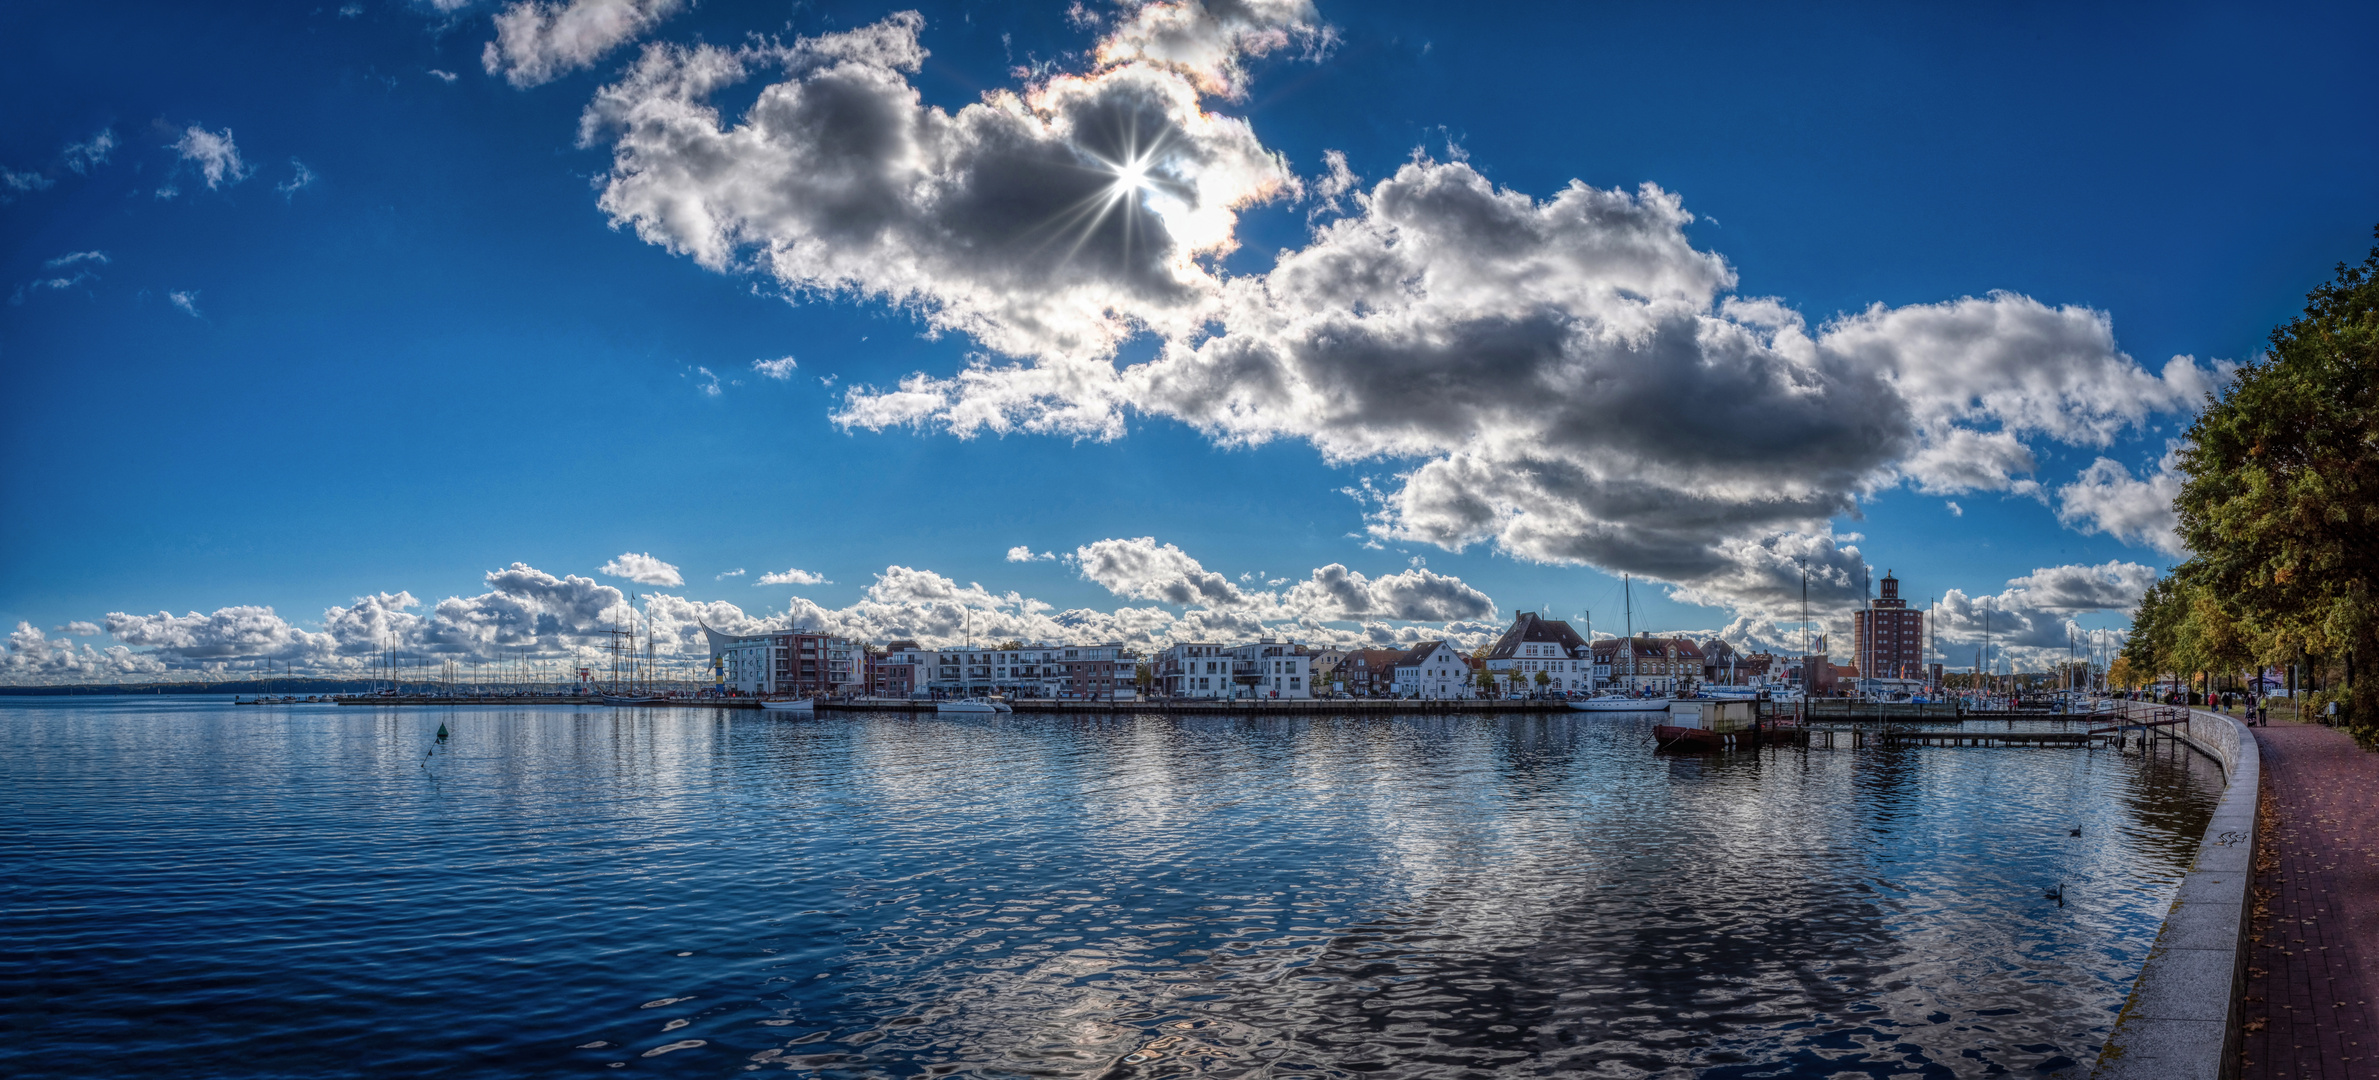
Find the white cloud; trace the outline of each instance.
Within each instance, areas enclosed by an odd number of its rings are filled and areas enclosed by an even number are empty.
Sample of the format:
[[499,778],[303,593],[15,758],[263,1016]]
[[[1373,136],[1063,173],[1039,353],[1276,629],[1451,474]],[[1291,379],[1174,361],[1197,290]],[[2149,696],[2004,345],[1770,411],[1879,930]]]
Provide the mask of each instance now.
[[455,73],[433,68],[427,69],[427,73],[445,83],[450,84],[456,82],[459,76]]
[[797,364],[795,358],[788,356],[770,360],[754,360],[751,365],[754,371],[767,377],[781,381],[789,380]]
[[1010,548],[1006,553],[1006,561],[1013,562],[1054,561],[1058,556],[1054,553],[1035,553],[1027,545],[1019,545]]
[[1962,506],[1953,500],[1945,500],[1945,505],[1953,517],[1963,517],[1963,512]]
[[1336,38],[1329,28],[1319,25],[1311,0],[1221,0],[1208,6],[1192,0],[1143,4],[1125,18],[1099,44],[1096,56],[1102,65],[1113,66],[1137,61],[1172,69],[1191,79],[1201,92],[1236,100],[1244,97],[1247,78],[1242,59],[1300,46],[1309,58],[1319,60]]
[[2180,493],[2181,477],[2174,469],[2174,456],[2169,450],[2152,472],[2136,480],[2123,464],[2100,456],[2073,481],[2057,489],[2059,522],[2089,532],[2104,533],[2128,543],[2151,546],[2177,558],[2187,554],[2178,536],[2175,503]]
[[[556,576],[518,562],[485,575],[486,591],[428,604],[403,591],[371,594],[323,611],[318,630],[297,625],[265,606],[235,605],[207,613],[108,614],[103,623],[120,644],[104,651],[48,638],[25,623],[0,652],[0,683],[87,682],[196,673],[238,674],[268,663],[322,675],[361,674],[390,649],[412,668],[434,667],[446,659],[562,661],[561,667],[598,661],[606,632],[630,620],[629,602],[620,589],[577,576]],[[702,601],[664,593],[643,596],[641,615],[661,656],[673,659],[705,655],[702,625],[733,634],[805,626],[877,640],[913,637],[932,647],[964,643],[1010,639],[1159,645],[1174,640],[1243,640],[1264,634],[1341,647],[1406,646],[1427,638],[1450,638],[1470,648],[1502,628],[1480,620],[1392,625],[1380,619],[1475,610],[1483,601],[1458,583],[1405,573],[1371,580],[1332,565],[1281,594],[1252,594],[1256,610],[1225,611],[1200,606],[1177,612],[1154,606],[1064,610],[1016,592],[998,592],[921,569],[888,565],[852,605],[832,609],[795,595],[783,615],[754,616],[725,601]],[[825,583],[815,575],[792,569],[783,583]],[[101,626],[76,622],[60,631],[88,636]],[[618,561],[662,565],[647,554]],[[1349,615],[1326,626],[1323,615]]]
[[338,15],[343,18],[351,18],[359,16],[363,10],[363,5],[359,3],[348,3],[339,7]]
[[697,386],[706,396],[719,397],[723,393],[718,376],[706,367],[696,366],[694,370],[703,377],[697,382]]
[[497,37],[483,48],[482,63],[488,74],[504,76],[514,87],[530,88],[591,65],[616,48],[639,37],[686,5],[682,0],[527,0],[509,5],[493,17]]
[[177,309],[195,318],[204,318],[197,306],[198,290],[171,291],[167,294],[170,304]]
[[1171,543],[1159,545],[1151,536],[1132,539],[1105,539],[1078,548],[1071,557],[1080,575],[1120,597],[1208,607],[1243,607],[1252,598],[1224,575],[1207,570],[1195,559]]
[[111,128],[103,128],[88,140],[80,143],[69,144],[63,151],[63,157],[68,168],[80,175],[108,160],[116,143],[116,138]]
[[101,629],[97,624],[87,621],[78,620],[69,622],[61,626],[53,628],[53,632],[74,636],[88,637],[97,635],[101,633]]
[[[99,682],[153,676],[165,670],[163,662],[120,645],[103,650],[62,640],[50,641],[37,627],[21,620],[0,649],[0,683],[27,684]],[[88,627],[87,623],[77,623],[72,627]]]
[[190,125],[173,147],[183,159],[197,164],[207,187],[211,190],[227,183],[235,184],[250,175],[250,170],[243,161],[234,142],[232,129],[226,128],[219,133],[210,132],[197,125]]
[[287,199],[292,198],[296,192],[313,184],[317,178],[315,173],[297,159],[291,158],[292,175],[288,181],[275,185],[275,189]]
[[1280,605],[1301,617],[1325,621],[1380,620],[1446,622],[1495,619],[1498,608],[1490,598],[1459,579],[1419,568],[1371,578],[1336,563],[1313,570],[1310,577],[1293,585],[1281,596]]
[[[1901,484],[1939,496],[1981,491],[2048,497],[2033,473],[2045,443],[2099,447],[2163,413],[2185,413],[2221,371],[2178,356],[2155,373],[2121,352],[2105,314],[2005,293],[1857,312],[1812,327],[1782,300],[1738,295],[1735,269],[1691,242],[1683,198],[1653,185],[1610,191],[1574,183],[1544,199],[1496,186],[1466,161],[1416,157],[1366,188],[1342,155],[1324,157],[1312,235],[1258,274],[1225,275],[1214,257],[1236,249],[1239,212],[1307,189],[1245,120],[1208,112],[1208,103],[1246,92],[1246,57],[1328,43],[1306,3],[1180,3],[1094,17],[1108,29],[1084,72],[1041,71],[955,111],[926,106],[911,78],[923,65],[922,19],[906,12],[848,32],[737,47],[654,45],[586,107],[580,137],[612,150],[599,204],[615,223],[711,269],[769,274],[788,295],[863,295],[916,312],[933,330],[966,333],[987,349],[963,371],[914,374],[893,388],[851,387],[836,418],[845,425],[1120,438],[1132,413],[1181,420],[1223,445],[1302,439],[1336,463],[1365,466],[1366,543],[1487,544],[1523,559],[1587,563],[1671,582],[1679,600],[1729,606],[1743,628],[1776,627],[1797,603],[1803,562],[1820,612],[1848,603],[1869,575],[1859,547],[1828,524],[1865,494]],[[853,608],[797,610],[855,626],[925,626],[970,608],[1016,629],[1045,624],[1222,634],[1246,626],[1300,626],[1324,613],[1471,610],[1456,579],[1323,570],[1264,590],[1238,585],[1172,546],[1143,538],[1086,545],[1072,556],[1085,576],[1122,596],[1188,607],[1051,613],[1047,604],[892,566]],[[512,4],[488,57],[518,84],[588,65],[677,5]],[[2112,530],[2131,519],[2096,508],[2118,477],[2100,470],[2059,493],[2070,520]],[[720,113],[721,90],[765,78],[740,115]],[[1153,358],[1121,366],[1116,345],[1138,334],[1155,340]],[[1401,634],[1377,613],[1359,634]],[[506,18],[524,47],[505,49]]]
[[[1049,79],[948,112],[922,104],[906,77],[923,63],[919,16],[901,12],[873,25],[776,47],[650,46],[624,79],[600,90],[581,121],[584,142],[612,141],[613,163],[598,204],[615,223],[716,270],[750,265],[774,275],[790,293],[846,292],[911,306],[935,327],[965,332],[1012,355],[1061,355],[1091,363],[1143,326],[1178,335],[1200,325],[1221,298],[1221,281],[1197,260],[1233,250],[1237,210],[1297,191],[1297,179],[1242,120],[1205,113],[1192,78],[1173,67],[1138,61]],[[1062,415],[1112,415],[1093,366],[1003,377],[1014,393],[1047,396],[1052,415],[1034,427],[1057,431]],[[737,122],[725,125],[710,96],[769,65],[786,71]],[[938,390],[918,396],[868,395],[859,405],[874,424],[921,419],[940,410]],[[1005,427],[1009,413],[987,406],[973,424]]]
[[330,643],[328,636],[303,630],[280,618],[270,606],[241,605],[222,608],[207,616],[193,611],[179,617],[163,610],[153,616],[113,612],[104,619],[108,634],[129,647],[158,649],[184,659],[253,658],[298,658],[324,650]]
[[[737,49],[656,45],[587,107],[581,139],[613,149],[599,204],[619,226],[714,269],[763,271],[793,294],[863,295],[902,306],[991,350],[962,371],[849,389],[835,419],[846,426],[1121,438],[1132,411],[1181,420],[1228,446],[1300,438],[1341,464],[1376,462],[1393,472],[1364,486],[1373,541],[1492,546],[1527,560],[1585,563],[1657,577],[1722,603],[1751,603],[1774,583],[1774,551],[1831,546],[1828,522],[1882,487],[2047,496],[2032,473],[2041,442],[2100,446],[2160,413],[2187,411],[2219,372],[2178,356],[2153,374],[2119,350],[2105,314],[2008,293],[1857,312],[1813,328],[1780,300],[1737,296],[1735,270],[1689,240],[1683,199],[1654,185],[1608,191],[1574,183],[1545,200],[1496,186],[1466,161],[1416,158],[1364,190],[1340,155],[1312,192],[1346,206],[1262,274],[1224,276],[1209,257],[1235,249],[1238,212],[1305,187],[1244,120],[1207,112],[1205,101],[1244,89],[1242,59],[1317,36],[1308,6],[1179,3],[1117,15],[1086,73],[1043,73],[951,113],[923,105],[910,77],[922,64],[921,19],[904,13],[850,32]],[[716,93],[772,67],[785,73],[731,121],[712,103]],[[1117,343],[1144,332],[1158,341],[1154,359],[1119,367]]]
[[2129,612],[2157,577],[2156,569],[2136,563],[2112,561],[2103,564],[2047,567],[2008,581],[2008,587],[1997,594],[1970,596],[1958,589],[1948,590],[1932,610],[1930,627],[1940,660],[1953,667],[1971,665],[1973,649],[1988,640],[1993,657],[2006,656],[2020,670],[2039,670],[2066,657],[2069,641],[2086,641],[2090,633],[2077,621],[2079,616],[2103,611]]
[[683,586],[683,580],[678,567],[658,559],[647,553],[624,553],[597,569],[600,573],[648,585]]
[[792,568],[784,571],[766,573],[754,583],[755,587],[786,584],[805,585],[831,584],[821,574],[796,568]]
[[46,260],[44,264],[47,269],[58,269],[87,265],[106,265],[112,260],[104,251],[93,251],[73,252]]
[[736,577],[743,576],[746,572],[745,568],[736,568],[736,569],[720,573],[714,577],[714,580],[723,580],[730,577]]
[[[48,177],[36,172],[22,172],[0,167],[0,192],[26,192],[46,189],[55,182]],[[0,193],[0,201],[5,201],[6,196]]]

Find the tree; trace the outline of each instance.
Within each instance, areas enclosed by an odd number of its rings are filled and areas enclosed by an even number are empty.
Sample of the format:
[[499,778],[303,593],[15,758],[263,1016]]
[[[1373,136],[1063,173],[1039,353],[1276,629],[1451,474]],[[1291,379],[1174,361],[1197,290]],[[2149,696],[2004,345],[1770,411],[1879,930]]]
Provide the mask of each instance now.
[[1533,680],[1540,690],[1549,686],[1553,681],[1551,676],[1546,671],[1540,670],[1535,673]]
[[2311,292],[2303,314],[2272,332],[2267,353],[2243,365],[2190,429],[2175,458],[2184,480],[2176,504],[2181,539],[2193,555],[2173,575],[2197,593],[2169,636],[2175,659],[2202,661],[2249,652],[2276,662],[2302,655],[2344,655],[2350,680],[2349,714],[2359,729],[2379,723],[2379,689],[2369,678],[2351,679],[2356,660],[2369,663],[2379,631],[2379,496],[2379,245],[2361,266],[2338,265],[2335,278]]
[[2142,684],[2139,672],[2128,655],[2119,655],[2108,667],[2107,676],[2109,684],[2128,689],[2135,689]]
[[1482,665],[1476,669],[1475,681],[1478,687],[1483,691],[1489,694],[1497,693],[1498,687],[1496,673]]

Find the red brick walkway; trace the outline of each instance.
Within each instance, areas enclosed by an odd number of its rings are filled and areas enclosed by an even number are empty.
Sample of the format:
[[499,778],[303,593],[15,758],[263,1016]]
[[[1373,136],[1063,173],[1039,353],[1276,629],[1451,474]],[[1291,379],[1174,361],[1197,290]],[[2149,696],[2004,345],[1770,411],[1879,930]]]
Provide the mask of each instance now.
[[2369,991],[2379,984],[2379,839],[2379,754],[2363,752],[2343,733],[2317,725],[2278,722],[2255,730],[2262,755],[2262,851],[2254,883],[2255,916],[2251,925],[2244,1017],[2242,1077],[2300,1080],[2379,1080],[2379,1012]]

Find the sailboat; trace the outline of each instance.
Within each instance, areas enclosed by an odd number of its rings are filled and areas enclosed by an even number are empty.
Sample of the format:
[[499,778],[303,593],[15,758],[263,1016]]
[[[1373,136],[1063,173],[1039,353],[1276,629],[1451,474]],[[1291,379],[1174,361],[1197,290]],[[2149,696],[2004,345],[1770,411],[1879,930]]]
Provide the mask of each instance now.
[[[1587,698],[1571,700],[1568,704],[1572,710],[1595,712],[1659,712],[1667,710],[1667,702],[1655,699],[1646,699],[1608,692]],[[1635,672],[1635,646],[1632,629],[1632,608],[1631,577],[1623,574],[1623,602],[1625,606],[1625,626],[1629,634],[1623,644],[1628,663],[1627,674],[1631,677]]]

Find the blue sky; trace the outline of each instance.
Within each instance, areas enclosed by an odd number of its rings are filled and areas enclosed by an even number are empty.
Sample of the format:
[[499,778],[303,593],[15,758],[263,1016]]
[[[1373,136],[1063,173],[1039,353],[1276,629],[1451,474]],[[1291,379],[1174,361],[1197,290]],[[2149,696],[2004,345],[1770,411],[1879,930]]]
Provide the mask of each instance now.
[[[17,6],[0,18],[0,246],[0,422],[11,467],[0,502],[0,625],[30,624],[44,643],[13,640],[11,678],[112,673],[85,645],[159,656],[163,669],[279,657],[333,666],[357,650],[324,620],[362,595],[409,593],[385,627],[429,652],[572,649],[571,618],[514,603],[487,576],[509,566],[767,616],[930,634],[918,594],[868,593],[896,565],[1074,610],[1215,611],[1200,631],[1321,617],[1341,633],[1458,634],[1540,606],[1618,626],[1617,572],[1638,573],[1638,625],[1779,640],[1778,569],[1797,551],[1839,575],[1836,608],[1862,566],[1895,570],[1916,598],[1958,594],[2035,628],[2116,626],[2145,569],[2173,562],[2142,506],[2193,383],[2250,354],[2334,263],[2363,251],[2379,199],[2369,7],[2010,8],[1346,5],[1158,8],[991,5],[904,6],[615,0],[634,25],[603,48],[555,36],[487,54],[511,5],[365,2],[342,6]],[[850,248],[801,208],[754,211],[722,264],[707,267],[657,206],[735,207],[826,157],[755,152],[708,179],[669,178],[699,154],[634,117],[580,125],[606,86],[645,115],[672,102],[628,73],[647,42],[744,52],[745,74],[702,101],[733,126],[761,95],[831,77],[800,43],[826,41],[943,114],[1061,80],[1083,102],[1178,84],[1203,127],[1171,146],[1208,170],[1153,160],[1147,210],[1180,243],[1218,220],[1227,242],[1167,263],[1189,300],[1101,280],[1095,236],[1060,275],[980,268],[950,252],[974,219],[916,219],[939,240]],[[1294,344],[1273,322],[1370,315],[1327,298],[1233,300],[1296,251],[1334,259],[1389,223],[1384,183],[1518,198],[1551,260],[1626,228],[1661,278],[1677,295],[1583,270],[1526,313],[1486,312],[1509,248],[1431,265],[1434,307],[1399,324],[1442,347],[1376,388],[1357,384],[1423,353],[1259,371],[1178,357],[1172,382],[1120,382],[1056,404],[1031,372],[1165,371],[1163,350]],[[1724,407],[1721,386],[1681,376],[1621,415],[1556,402],[1639,366],[1574,343],[1539,369],[1482,362],[1464,336],[1486,322],[1624,331],[1662,302],[1781,356],[1772,318],[1724,306],[1767,297],[1841,366],[1816,405]],[[1614,512],[1614,483],[1658,474],[1661,500],[1724,486],[1734,493],[1674,520]],[[1269,398],[1220,421],[1200,408],[1283,369],[1314,377],[1321,405]],[[1416,419],[1399,396],[1439,379],[1458,389],[1505,379],[1510,398]],[[1333,607],[1289,594],[1332,563],[1358,574],[1369,601]],[[1606,224],[1558,224],[1549,208],[1573,181],[1605,194]],[[1960,389],[2060,377],[2063,397],[1993,405]],[[599,570],[629,552],[672,564],[683,585],[645,586]],[[1090,297],[1112,350],[1047,329]],[[1600,476],[1503,491],[1497,478],[1547,463]],[[1029,374],[969,391],[950,380],[974,362]],[[1896,408],[1919,419],[1863,443],[1861,413]],[[771,239],[824,247],[792,269],[758,257]],[[1009,166],[966,147],[954,192]],[[1991,435],[2030,467],[1965,467]],[[934,400],[858,397],[922,374]],[[1465,485],[1495,494],[1469,517],[1443,508]],[[1099,149],[1056,130],[1047,146],[1079,155]],[[905,68],[882,31],[929,54]],[[791,568],[825,583],[754,586]],[[258,606],[287,625],[216,613]],[[1774,500],[1821,507],[1785,522]],[[1795,456],[1834,439],[1842,459]],[[753,365],[793,357],[783,381]]]

